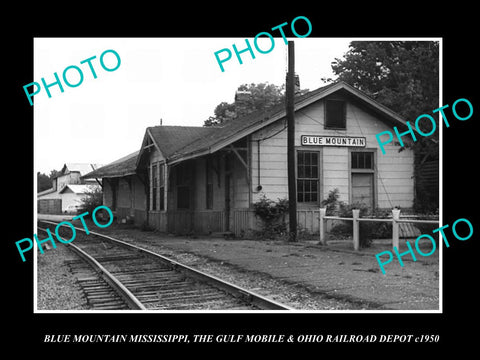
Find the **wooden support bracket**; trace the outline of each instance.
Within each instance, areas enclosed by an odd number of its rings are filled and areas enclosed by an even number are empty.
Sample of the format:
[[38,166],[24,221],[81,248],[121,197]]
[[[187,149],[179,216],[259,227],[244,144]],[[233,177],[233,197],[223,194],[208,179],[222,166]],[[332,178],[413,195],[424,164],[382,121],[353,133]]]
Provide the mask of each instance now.
[[[245,168],[246,170],[246,180],[249,187],[250,185],[249,167],[247,163],[239,153],[237,148],[233,147],[233,145],[230,145],[229,147],[234,153]],[[246,148],[242,148],[241,150],[247,150]]]

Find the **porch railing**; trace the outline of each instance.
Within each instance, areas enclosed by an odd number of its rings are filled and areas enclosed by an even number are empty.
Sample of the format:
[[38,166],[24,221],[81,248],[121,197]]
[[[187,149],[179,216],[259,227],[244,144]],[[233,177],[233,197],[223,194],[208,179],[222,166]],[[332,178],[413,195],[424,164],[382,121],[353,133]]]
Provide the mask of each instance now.
[[439,220],[429,220],[407,219],[400,219],[400,209],[392,209],[392,218],[359,218],[360,209],[353,209],[352,212],[353,217],[351,218],[334,216],[326,216],[326,208],[320,208],[320,216],[319,220],[320,232],[319,230],[320,243],[326,245],[327,241],[325,236],[326,228],[326,220],[334,220],[353,221],[353,247],[355,251],[359,251],[359,222],[387,222],[392,223],[392,247],[399,248],[399,225],[402,223],[410,223],[433,224],[439,224]]

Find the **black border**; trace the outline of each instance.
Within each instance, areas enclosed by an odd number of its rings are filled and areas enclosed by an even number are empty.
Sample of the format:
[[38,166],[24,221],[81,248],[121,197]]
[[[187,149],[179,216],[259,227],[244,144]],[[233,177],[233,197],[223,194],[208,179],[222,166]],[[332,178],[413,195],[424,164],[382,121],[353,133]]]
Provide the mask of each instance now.
[[[184,3],[181,10],[166,6],[136,4],[136,8],[123,9],[124,4],[109,4],[103,12],[97,4],[59,8],[30,4],[23,9],[9,8],[13,18],[4,32],[7,36],[4,71],[7,75],[4,127],[4,205],[7,210],[3,256],[7,266],[4,285],[9,295],[5,303],[4,343],[18,354],[30,348],[38,353],[66,355],[79,352],[82,347],[124,351],[127,344],[44,344],[44,334],[117,334],[121,333],[138,334],[184,333],[189,334],[309,334],[440,334],[440,342],[436,344],[386,344],[389,351],[409,345],[429,351],[459,345],[463,352],[475,344],[475,323],[468,327],[476,311],[477,257],[479,228],[478,212],[472,208],[477,199],[476,153],[479,105],[476,66],[476,9],[474,3],[457,3],[435,8],[423,4],[393,3],[367,4],[347,3],[342,7],[303,3],[298,7],[278,3],[268,4],[266,13],[244,2],[192,5]],[[33,232],[33,109],[26,101],[22,86],[33,81],[33,37],[172,37],[235,36],[247,38],[300,15],[308,17],[313,25],[312,37],[443,37],[443,104],[452,104],[457,98],[468,98],[474,106],[474,116],[466,122],[454,121],[443,133],[443,190],[444,224],[451,224],[458,218],[467,218],[474,224],[475,234],[468,242],[453,241],[451,247],[444,250],[443,314],[188,314],[33,314],[33,259],[27,257],[27,263],[21,263],[14,242],[25,237],[31,237]],[[164,356],[163,350],[175,348],[177,355],[199,348],[204,350],[209,344],[189,344],[183,347],[176,344],[133,344],[133,350],[154,349]],[[343,349],[352,345],[375,350],[382,344],[313,344],[299,344],[302,349]],[[292,344],[262,344],[272,350],[292,348]],[[240,349],[250,349],[250,344],[226,344]],[[213,344],[215,351],[221,351],[226,345]]]

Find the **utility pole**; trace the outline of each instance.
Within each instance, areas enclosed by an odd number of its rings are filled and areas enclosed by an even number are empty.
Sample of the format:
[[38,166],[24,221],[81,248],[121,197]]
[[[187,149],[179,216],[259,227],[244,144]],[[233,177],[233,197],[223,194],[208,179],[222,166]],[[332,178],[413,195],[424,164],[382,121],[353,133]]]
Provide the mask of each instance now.
[[295,166],[295,128],[294,105],[295,83],[295,70],[294,47],[294,41],[288,41],[288,71],[286,81],[286,106],[287,128],[287,155],[288,177],[289,211],[289,241],[294,243],[297,239],[297,200],[296,185]]

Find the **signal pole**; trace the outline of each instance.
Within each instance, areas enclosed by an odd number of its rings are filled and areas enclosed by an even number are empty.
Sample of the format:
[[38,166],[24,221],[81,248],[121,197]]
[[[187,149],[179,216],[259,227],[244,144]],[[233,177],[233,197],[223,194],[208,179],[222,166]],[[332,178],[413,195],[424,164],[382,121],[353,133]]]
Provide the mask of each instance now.
[[294,243],[297,239],[297,201],[296,185],[295,166],[295,128],[294,105],[295,83],[295,70],[294,47],[294,41],[288,41],[288,69],[286,83],[286,107],[287,129],[287,155],[289,207],[289,241]]

